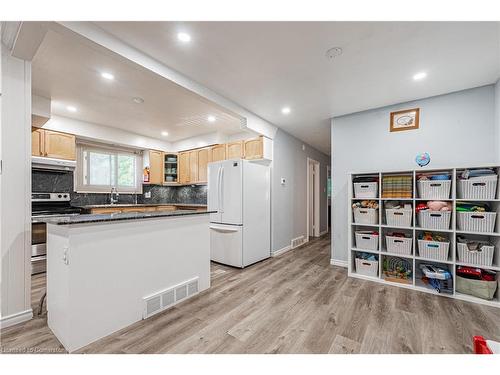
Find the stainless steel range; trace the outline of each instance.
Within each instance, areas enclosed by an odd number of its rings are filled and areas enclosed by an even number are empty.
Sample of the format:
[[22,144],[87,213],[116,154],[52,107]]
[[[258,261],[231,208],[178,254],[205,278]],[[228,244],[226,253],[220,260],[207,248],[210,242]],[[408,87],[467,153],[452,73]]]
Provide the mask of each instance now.
[[32,268],[32,274],[36,274],[46,272],[46,224],[39,220],[50,217],[56,217],[77,215],[81,213],[81,209],[70,205],[70,193],[32,193],[32,256],[31,260]]

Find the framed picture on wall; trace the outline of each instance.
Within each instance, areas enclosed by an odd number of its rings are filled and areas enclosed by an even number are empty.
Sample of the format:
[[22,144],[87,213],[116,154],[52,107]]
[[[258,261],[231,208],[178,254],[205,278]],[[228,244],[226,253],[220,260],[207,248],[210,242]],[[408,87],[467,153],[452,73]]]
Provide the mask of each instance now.
[[403,131],[408,130],[419,129],[419,108],[410,109],[393,112],[390,113],[390,132]]

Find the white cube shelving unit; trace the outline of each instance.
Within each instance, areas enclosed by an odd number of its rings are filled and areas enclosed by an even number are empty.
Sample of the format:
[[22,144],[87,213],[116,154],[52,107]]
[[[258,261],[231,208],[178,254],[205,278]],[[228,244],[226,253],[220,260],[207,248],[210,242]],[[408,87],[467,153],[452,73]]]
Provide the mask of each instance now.
[[[395,170],[349,173],[348,206],[348,276],[415,290],[497,307],[500,307],[500,285],[498,285],[496,293],[492,300],[486,300],[465,294],[456,291],[456,266],[471,266],[497,272],[497,279],[500,279],[500,219],[497,218],[493,232],[468,232],[459,230],[457,221],[456,208],[457,203],[474,201],[488,203],[500,216],[500,188],[497,189],[494,199],[464,199],[457,196],[457,180],[462,171],[466,169],[485,168],[494,168],[500,176],[500,165],[482,165],[476,166],[441,168],[425,168],[410,170]],[[415,212],[416,204],[430,200],[419,198],[417,187],[417,175],[421,173],[435,173],[443,172],[451,174],[451,189],[449,199],[438,199],[442,201],[448,201],[452,203],[453,209],[449,228],[436,230],[429,228],[422,228]],[[488,266],[459,262],[457,254],[457,236],[463,236],[471,239],[482,240],[487,240],[495,245],[493,264]],[[425,286],[419,277],[420,273],[418,268],[421,263],[433,264],[448,268],[453,278],[453,294],[439,293]],[[438,233],[448,237],[450,243],[447,261],[439,261],[422,257],[418,252],[418,234],[425,231]],[[384,175],[404,174],[412,176],[413,186],[413,198],[383,198],[383,188],[382,179]],[[384,280],[383,271],[383,260],[385,256],[404,258],[408,260],[413,267],[412,278],[409,283],[402,283]],[[384,204],[388,201],[399,201],[411,203],[413,212],[412,225],[407,227],[400,227],[387,225]],[[378,224],[355,224],[351,203],[363,200],[375,200],[379,203],[378,218]],[[403,232],[413,237],[411,255],[394,254],[387,252],[385,241],[385,235],[393,231]],[[354,198],[353,179],[361,176],[379,177],[378,193],[376,198]],[[378,276],[368,276],[357,274],[355,266],[355,254],[358,252],[372,253],[378,256]],[[356,248],[354,235],[356,230],[376,230],[379,234],[378,250],[366,250]]]

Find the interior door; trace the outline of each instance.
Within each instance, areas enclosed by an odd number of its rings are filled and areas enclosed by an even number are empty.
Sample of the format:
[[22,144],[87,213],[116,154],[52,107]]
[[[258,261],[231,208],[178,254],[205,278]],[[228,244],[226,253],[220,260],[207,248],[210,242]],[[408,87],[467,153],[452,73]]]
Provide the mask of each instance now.
[[220,210],[222,215],[221,219],[221,223],[239,225],[243,224],[242,219],[242,208],[243,188],[242,184],[243,180],[243,166],[241,160],[227,160],[222,163],[221,175],[220,179],[221,183],[221,201]]
[[219,223],[221,222],[221,215],[219,211],[220,205],[219,201],[220,193],[220,187],[219,183],[220,181],[221,163],[211,163],[208,167],[208,190],[207,195],[208,211],[218,211],[215,213],[210,213],[210,222]]

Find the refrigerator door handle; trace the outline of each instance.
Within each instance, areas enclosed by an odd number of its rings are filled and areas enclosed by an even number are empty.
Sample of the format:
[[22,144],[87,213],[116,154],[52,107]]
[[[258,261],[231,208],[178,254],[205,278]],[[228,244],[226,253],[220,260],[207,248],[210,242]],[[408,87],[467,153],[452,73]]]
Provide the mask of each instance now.
[[221,189],[220,185],[220,181],[221,171],[222,167],[220,165],[218,169],[217,184],[217,212],[220,213],[220,202],[221,196],[220,189]]
[[221,179],[220,186],[221,196],[220,203],[221,207],[220,212],[223,213],[224,213],[224,207],[223,203],[224,197],[224,167],[221,167]]
[[225,227],[214,225],[210,225],[209,228],[217,231],[224,232],[238,232],[239,230],[239,228],[235,228]]

